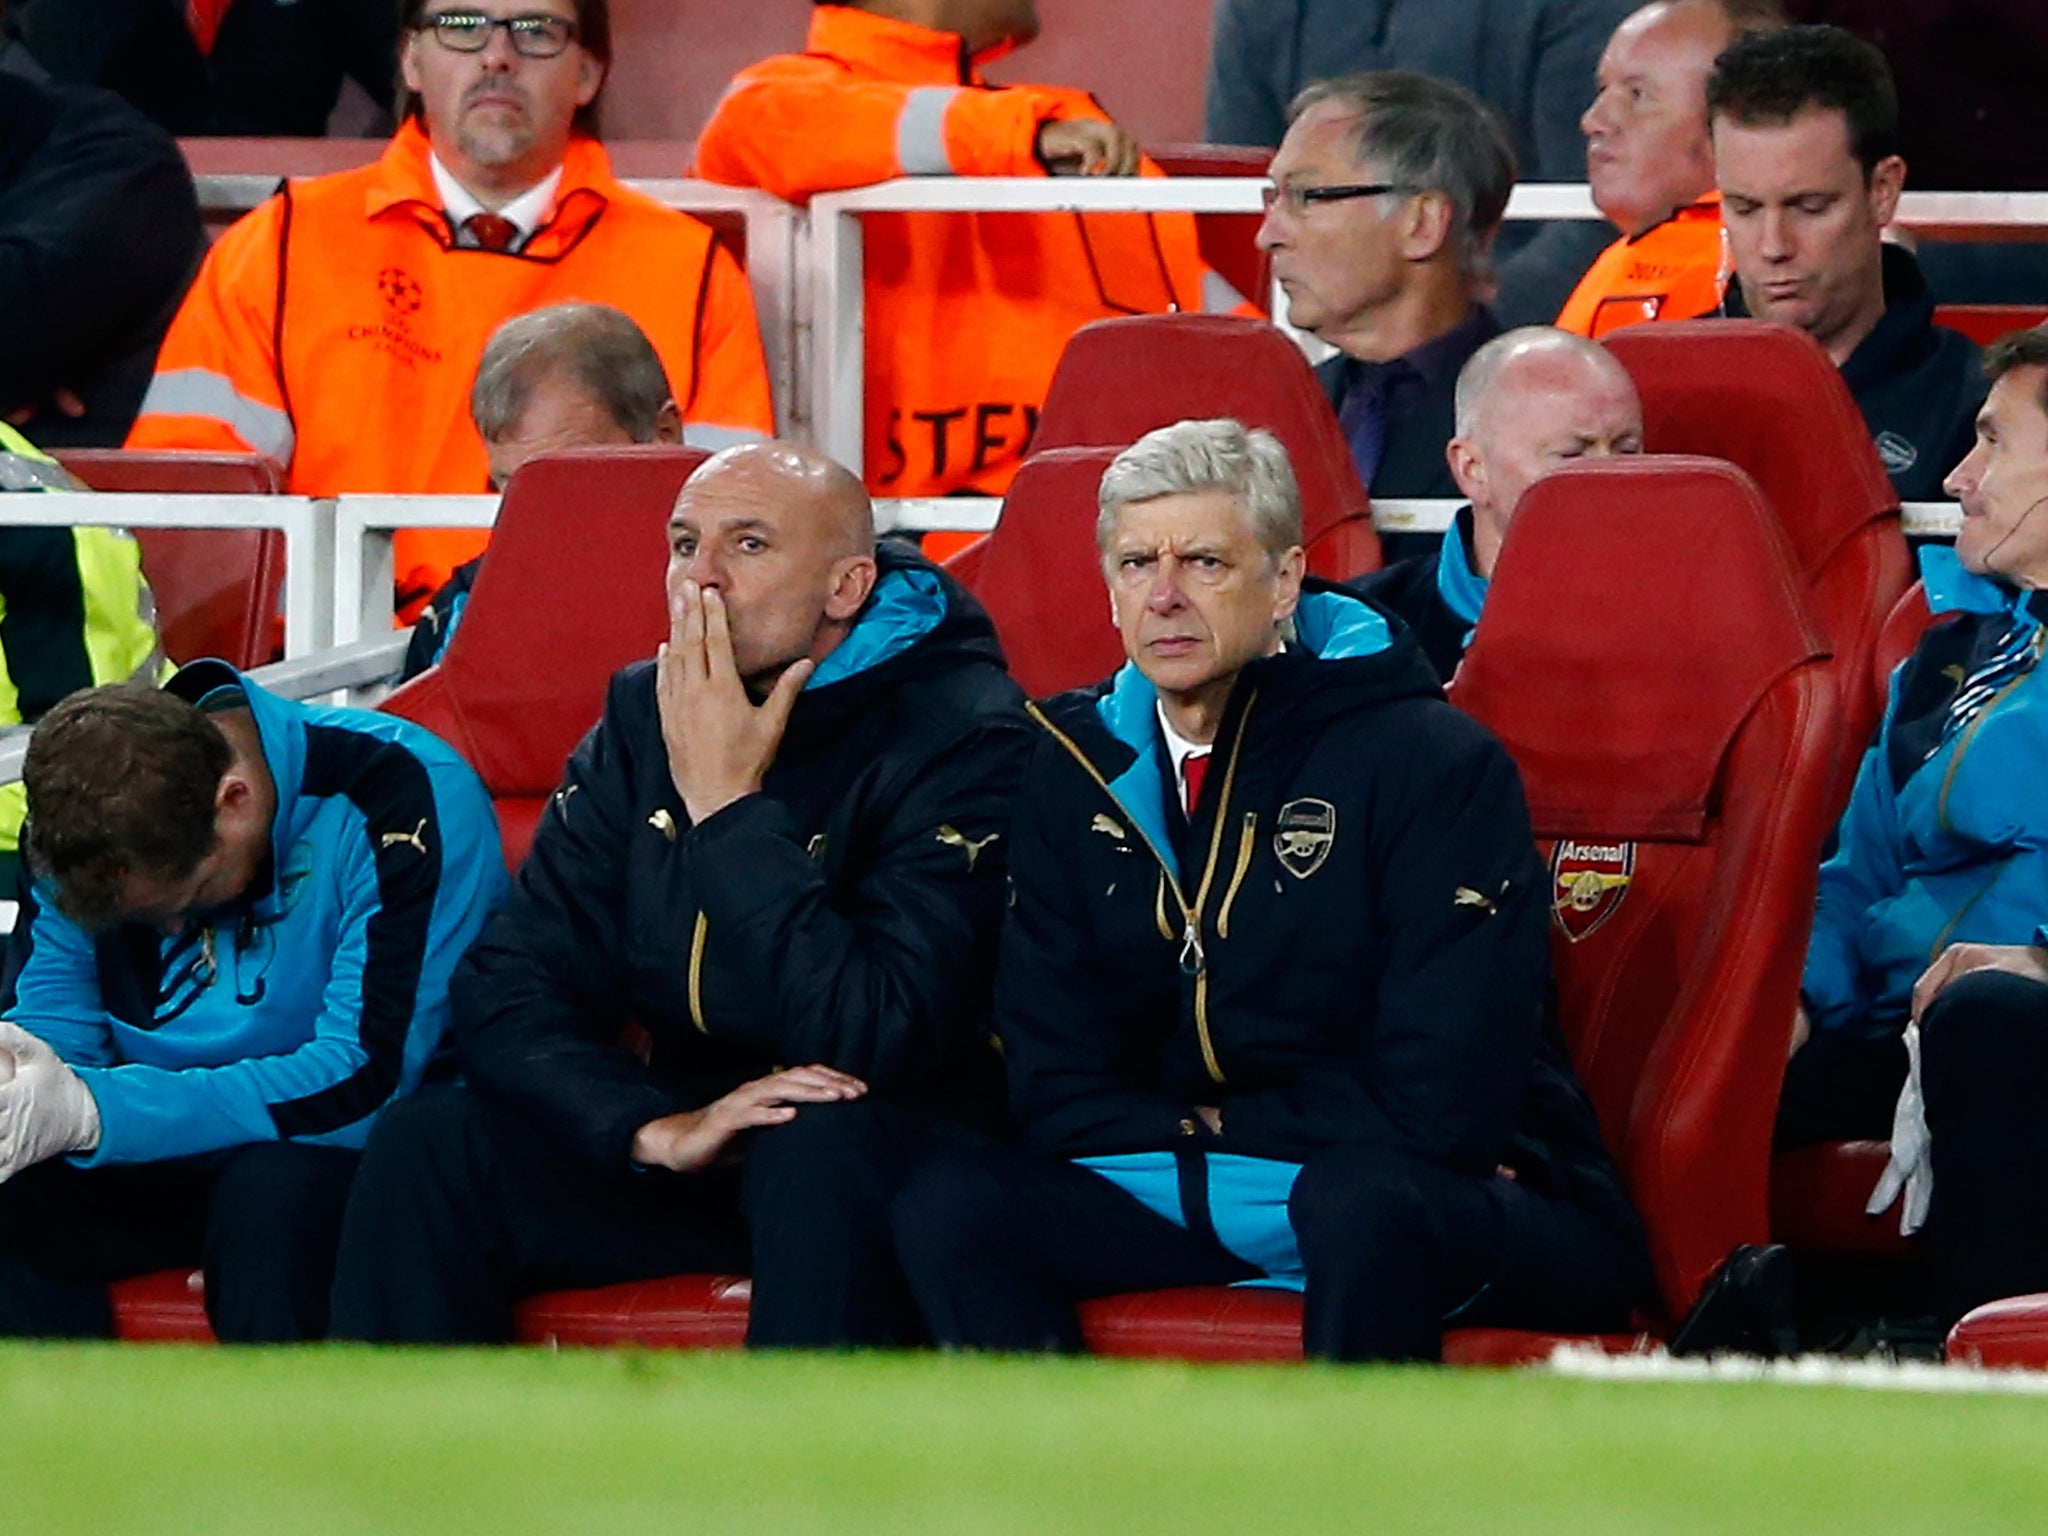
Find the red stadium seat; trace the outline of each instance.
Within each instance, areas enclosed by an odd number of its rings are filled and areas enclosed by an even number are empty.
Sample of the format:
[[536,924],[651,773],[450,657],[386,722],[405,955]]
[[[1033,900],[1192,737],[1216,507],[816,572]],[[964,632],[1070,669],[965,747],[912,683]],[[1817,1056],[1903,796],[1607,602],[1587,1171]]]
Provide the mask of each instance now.
[[1817,1144],[1776,1155],[1771,1168],[1770,1225],[1772,1240],[1802,1251],[1836,1254],[1903,1256],[1916,1253],[1916,1243],[1900,1233],[1898,1209],[1872,1216],[1864,1208],[1889,1160],[1889,1144],[1883,1140]]
[[1030,696],[1041,697],[1100,680],[1122,664],[1125,654],[1111,618],[1094,536],[1099,481],[1116,447],[1062,448],[1030,456],[1013,479],[994,533],[955,555],[946,568],[972,590],[994,620],[1014,677]]
[[746,1277],[686,1275],[651,1281],[537,1295],[522,1301],[516,1312],[515,1331],[518,1342],[550,1346],[616,1347],[622,1345],[683,1349],[737,1348],[745,1339],[751,1283]]
[[1873,447],[1868,426],[1828,356],[1802,331],[1765,322],[1712,320],[1629,327],[1603,340],[1634,378],[1643,397],[1647,446],[1653,451],[1726,459],[1749,474],[1781,521],[1815,617],[1834,655],[1842,705],[1840,748],[1833,770],[1834,812],[1846,804],[1855,771],[1878,723],[1876,641],[1892,609],[1913,578],[1912,562],[1897,519],[1898,501]]
[[1887,618],[1879,634],[1873,661],[1873,676],[1878,688],[1878,702],[1881,710],[1888,701],[1890,676],[1913,652],[1934,618],[1929,606],[1923,584],[1916,581],[1903,593]]
[[[271,660],[277,651],[277,621],[285,561],[284,535],[273,530],[149,528],[134,530],[157,609],[159,630],[167,656],[179,663],[215,656],[245,670]],[[283,488],[277,467],[260,456],[195,452],[76,449],[56,455],[77,478],[95,491],[188,494],[276,494]]]
[[1300,486],[1311,573],[1342,580],[1380,568],[1378,541],[1371,528],[1368,498],[1326,395],[1305,358],[1285,335],[1267,323],[1239,317],[1182,315],[1124,317],[1085,325],[1070,341],[1055,373],[1032,444],[1034,451],[1077,446],[1126,446],[1147,432],[1183,419],[1229,416],[1273,432],[1287,448]]
[[[1647,1227],[1667,1319],[1679,1319],[1733,1246],[1766,1241],[1769,1141],[1813,905],[1819,851],[1832,823],[1828,775],[1838,737],[1837,683],[1777,522],[1745,474],[1709,460],[1668,459],[1574,466],[1537,484],[1524,501],[1451,697],[1499,733],[1521,768],[1536,832],[1551,856],[1554,954],[1565,1037]],[[1642,572],[1686,572],[1684,580],[1643,580]]]
[[1933,316],[1936,323],[1961,332],[1981,346],[1987,346],[2011,331],[2039,326],[2048,320],[2048,309],[2037,306],[1990,304],[1938,305]]
[[[1262,311],[1270,310],[1270,257],[1256,245],[1262,214],[1195,214],[1200,249],[1205,262]],[[1202,177],[1264,178],[1273,153],[1270,149],[1199,144],[1148,144],[1146,153],[1171,177]]]
[[1980,1306],[1958,1321],[1947,1337],[1945,1352],[1948,1361],[1995,1369],[2048,1369],[2048,1294],[2033,1294],[1997,1300]]
[[[1872,1217],[1864,1208],[1888,1160],[1888,1142],[1866,1142],[1817,1144],[1779,1155],[1773,1162],[1771,1202],[1773,1239],[1796,1249],[1833,1254],[1900,1256],[1915,1254],[1917,1246],[1899,1232],[1896,1211]],[[1875,648],[1871,680],[1877,705],[1881,711],[1887,701],[1890,675],[1910,655],[1933,619],[1922,584],[1915,581],[1898,600],[1881,629]]]
[[117,1339],[129,1342],[215,1343],[215,1338],[205,1313],[202,1277],[198,1270],[175,1269],[151,1273],[119,1281],[109,1287]]
[[668,631],[663,581],[667,514],[683,481],[708,455],[686,446],[571,450],[534,459],[520,469],[506,490],[490,550],[442,662],[392,694],[382,707],[427,726],[455,746],[485,780],[496,805],[508,864],[517,868],[569,753],[601,712],[607,680],[619,667],[652,655]]

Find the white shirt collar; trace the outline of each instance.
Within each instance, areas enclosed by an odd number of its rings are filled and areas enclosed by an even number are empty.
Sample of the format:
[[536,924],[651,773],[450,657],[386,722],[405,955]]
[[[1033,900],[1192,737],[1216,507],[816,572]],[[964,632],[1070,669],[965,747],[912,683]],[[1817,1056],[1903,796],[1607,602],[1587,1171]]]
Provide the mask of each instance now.
[[[548,176],[496,212],[518,227],[520,247],[528,241],[553,210],[555,195],[563,176],[563,167],[558,165]],[[486,211],[480,201],[458,182],[436,155],[430,153],[430,170],[452,227],[459,231],[464,222],[476,213]]]
[[1181,791],[1184,804],[1187,784],[1185,768],[1187,759],[1192,755],[1205,754],[1211,751],[1211,745],[1196,743],[1179,734],[1170,723],[1162,703],[1155,705],[1158,720],[1174,772],[1175,781]]

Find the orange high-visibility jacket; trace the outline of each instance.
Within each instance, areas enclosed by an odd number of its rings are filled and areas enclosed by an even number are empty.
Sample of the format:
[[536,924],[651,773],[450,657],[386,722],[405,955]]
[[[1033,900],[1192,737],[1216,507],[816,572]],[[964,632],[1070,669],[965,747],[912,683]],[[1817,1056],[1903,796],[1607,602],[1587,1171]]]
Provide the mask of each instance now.
[[1712,193],[1635,237],[1621,239],[1606,249],[1583,277],[1557,318],[1557,327],[1596,339],[1625,326],[1646,322],[1693,319],[1716,310],[1726,281],[1718,193]]
[[[262,452],[284,466],[292,493],[481,493],[490,490],[485,450],[469,416],[469,392],[484,345],[499,323],[523,312],[572,299],[608,303],[630,314],[652,340],[687,423],[686,440],[712,448],[773,433],[770,396],[750,290],[738,264],[703,222],[662,206],[618,182],[599,143],[579,136],[569,144],[553,213],[518,255],[456,247],[433,180],[427,136],[408,121],[378,161],[358,170],[293,182],[228,230],[212,248],[166,339],[128,446]],[[401,611],[420,604],[487,541],[480,530],[402,532],[395,543]]]
[[[998,494],[1006,488],[1033,428],[1060,351],[1079,325],[1121,314],[1238,309],[1245,301],[1200,260],[1193,217],[1185,214],[1018,215],[977,213],[865,216],[866,481],[878,496],[932,496],[958,491]],[[1106,116],[1086,92],[1038,86],[991,87],[956,36],[829,3],[814,11],[805,54],[770,57],[737,75],[698,141],[694,174],[709,180],[764,189],[788,201],[911,175],[1045,176],[1033,148],[1042,122]]]

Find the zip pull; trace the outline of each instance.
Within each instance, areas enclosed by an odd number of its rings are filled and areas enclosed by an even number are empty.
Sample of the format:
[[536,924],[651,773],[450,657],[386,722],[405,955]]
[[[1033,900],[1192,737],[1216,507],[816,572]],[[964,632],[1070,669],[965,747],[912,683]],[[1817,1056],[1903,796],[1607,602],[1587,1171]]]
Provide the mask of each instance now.
[[1188,918],[1183,935],[1183,946],[1179,958],[1179,965],[1183,975],[1198,976],[1206,967],[1206,957],[1198,927],[1192,915]]

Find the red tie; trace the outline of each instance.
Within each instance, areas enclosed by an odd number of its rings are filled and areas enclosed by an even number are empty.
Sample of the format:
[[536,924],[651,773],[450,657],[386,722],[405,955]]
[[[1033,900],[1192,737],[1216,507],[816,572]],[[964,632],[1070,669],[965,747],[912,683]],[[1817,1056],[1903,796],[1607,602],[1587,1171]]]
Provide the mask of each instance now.
[[487,252],[502,253],[511,250],[518,238],[518,225],[501,215],[480,211],[464,220],[462,228],[475,242],[477,247]]
[[1208,749],[1188,754],[1183,761],[1182,769],[1185,785],[1185,807],[1188,818],[1192,820],[1200,797],[1210,754]]
[[209,56],[215,44],[222,21],[234,0],[186,0],[185,11],[187,24],[202,56]]

